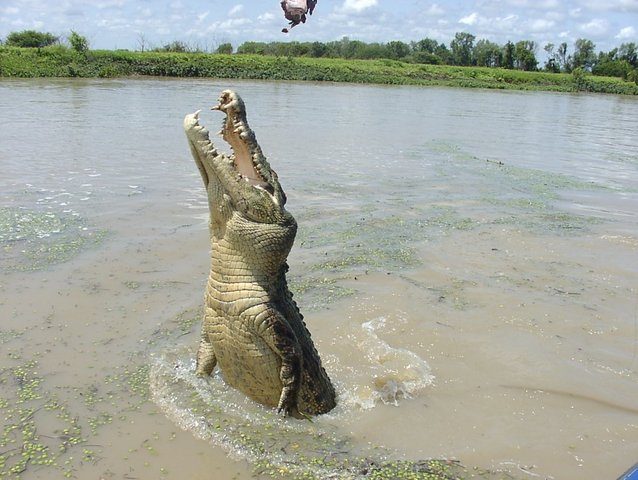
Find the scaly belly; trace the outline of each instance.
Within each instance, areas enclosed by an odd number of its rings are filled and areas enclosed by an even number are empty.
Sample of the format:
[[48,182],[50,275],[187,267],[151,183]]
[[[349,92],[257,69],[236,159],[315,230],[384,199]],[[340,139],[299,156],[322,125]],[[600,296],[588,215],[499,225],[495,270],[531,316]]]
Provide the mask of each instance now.
[[215,315],[212,310],[208,310],[205,320],[206,332],[214,350],[220,370],[225,381],[257,402],[273,407],[277,406],[280,398],[282,386],[279,376],[281,365],[281,360],[268,346],[263,339],[251,330],[249,321],[240,317],[227,317],[221,318]]

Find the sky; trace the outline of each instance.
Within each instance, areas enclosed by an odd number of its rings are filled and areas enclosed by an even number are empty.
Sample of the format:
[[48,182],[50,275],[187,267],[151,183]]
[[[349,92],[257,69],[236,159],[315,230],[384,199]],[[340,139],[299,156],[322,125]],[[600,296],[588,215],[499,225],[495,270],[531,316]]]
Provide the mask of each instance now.
[[160,47],[173,41],[185,42],[189,46],[211,51],[222,43],[230,42],[236,47],[246,41],[324,41],[338,40],[345,36],[366,42],[415,41],[428,37],[447,44],[461,31],[502,44],[508,41],[535,40],[541,50],[549,42],[556,44],[567,42],[571,47],[577,38],[586,38],[596,43],[596,50],[607,51],[623,43],[638,42],[638,0],[456,0],[450,1],[402,0],[318,0],[315,11],[306,24],[296,27],[288,34],[280,33],[286,23],[278,0],[241,0],[237,1],[203,0],[0,0],[0,38],[4,39],[11,32],[30,29],[49,32],[64,37],[73,30],[86,37],[93,49],[123,49],[136,50]]

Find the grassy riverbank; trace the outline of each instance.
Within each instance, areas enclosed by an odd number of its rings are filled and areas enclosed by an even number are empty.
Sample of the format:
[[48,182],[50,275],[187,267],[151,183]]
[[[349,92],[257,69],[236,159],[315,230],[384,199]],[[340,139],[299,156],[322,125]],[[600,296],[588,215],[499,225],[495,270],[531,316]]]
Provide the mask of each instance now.
[[281,57],[254,55],[223,55],[219,54],[111,51],[93,51],[81,53],[60,46],[38,49],[0,47],[0,77],[116,77],[140,75],[183,77],[200,77],[364,83],[404,85],[433,85],[459,87],[556,91],[566,92],[581,91],[638,95],[638,85],[618,78],[594,76],[586,74],[560,74],[541,72],[527,72],[497,68],[429,65],[407,63],[391,60],[352,60],[325,58]]

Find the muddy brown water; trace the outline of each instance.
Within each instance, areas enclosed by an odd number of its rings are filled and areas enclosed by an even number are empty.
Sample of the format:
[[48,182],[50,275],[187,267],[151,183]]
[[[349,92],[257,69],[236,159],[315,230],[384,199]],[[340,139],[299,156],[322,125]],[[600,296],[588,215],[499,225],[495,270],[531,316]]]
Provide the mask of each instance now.
[[[343,458],[369,448],[395,459],[452,458],[471,466],[508,471],[519,478],[614,479],[638,459],[638,100],[626,97],[422,88],[227,81],[144,79],[104,80],[1,80],[0,90],[0,478],[114,478],[219,479],[336,474],[312,455],[338,449]],[[246,99],[250,123],[288,195],[288,206],[301,226],[291,258],[290,284],[340,396],[338,409],[310,423],[281,419],[230,390],[216,377],[207,382],[192,377],[192,360],[197,342],[200,306],[208,268],[207,203],[180,127],[184,114],[214,104],[219,90],[234,87]],[[221,117],[205,110],[202,121],[213,131]]]

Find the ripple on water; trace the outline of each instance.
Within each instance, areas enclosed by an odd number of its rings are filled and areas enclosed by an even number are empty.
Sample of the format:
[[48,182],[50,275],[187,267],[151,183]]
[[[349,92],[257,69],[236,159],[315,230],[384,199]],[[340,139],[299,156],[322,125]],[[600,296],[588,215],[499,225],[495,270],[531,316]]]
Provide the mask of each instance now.
[[307,422],[281,418],[273,410],[252,402],[239,392],[225,384],[218,371],[207,380],[194,375],[195,365],[191,346],[171,347],[155,353],[150,371],[150,386],[152,399],[172,421],[195,436],[222,448],[234,458],[248,460],[260,474],[301,475],[305,478],[357,478],[357,469],[365,469],[370,457],[381,459],[387,453],[373,448],[365,452],[336,427],[355,410],[369,410],[380,404],[397,404],[402,400],[416,395],[432,383],[433,377],[426,361],[407,349],[393,347],[378,336],[386,325],[385,317],[378,317],[356,327],[346,340],[352,350],[360,352],[361,362],[357,362],[357,368],[341,365],[335,357],[327,356],[326,366],[336,385],[339,398],[338,406],[331,412]]

